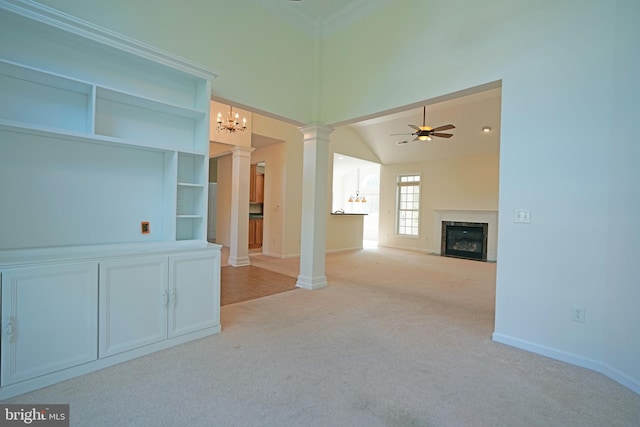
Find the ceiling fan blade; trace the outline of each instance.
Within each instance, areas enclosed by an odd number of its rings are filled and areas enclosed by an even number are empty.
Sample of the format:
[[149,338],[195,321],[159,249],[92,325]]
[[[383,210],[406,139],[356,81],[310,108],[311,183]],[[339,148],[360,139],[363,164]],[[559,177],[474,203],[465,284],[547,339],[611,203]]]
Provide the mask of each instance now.
[[448,125],[445,125],[432,129],[433,132],[437,132],[447,130],[454,129],[455,127],[455,126],[451,124],[446,124]]
[[394,134],[390,134],[390,136],[394,136],[409,135],[413,135],[413,133],[396,133]]
[[420,131],[420,128],[418,126],[409,124],[408,126],[417,131]]
[[430,135],[438,137],[449,138],[453,136],[453,134],[443,133],[433,133]]
[[418,141],[419,139],[419,137],[417,137],[412,140],[413,141]]

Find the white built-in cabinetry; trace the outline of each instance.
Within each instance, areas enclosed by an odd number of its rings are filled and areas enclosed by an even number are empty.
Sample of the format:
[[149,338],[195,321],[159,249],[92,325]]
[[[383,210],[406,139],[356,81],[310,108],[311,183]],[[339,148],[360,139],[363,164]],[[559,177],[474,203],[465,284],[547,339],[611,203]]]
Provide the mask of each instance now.
[[0,199],[0,268],[1,304],[0,399],[219,331],[219,291],[220,247],[206,242],[209,115],[212,71],[28,0],[0,0]]
[[97,359],[97,341],[98,329],[97,320],[98,308],[97,301],[98,291],[97,280],[98,264],[94,262],[71,262],[58,265],[42,265],[18,268],[10,268],[2,270],[2,304],[3,330],[1,354],[2,362],[0,386],[3,387],[83,364]]

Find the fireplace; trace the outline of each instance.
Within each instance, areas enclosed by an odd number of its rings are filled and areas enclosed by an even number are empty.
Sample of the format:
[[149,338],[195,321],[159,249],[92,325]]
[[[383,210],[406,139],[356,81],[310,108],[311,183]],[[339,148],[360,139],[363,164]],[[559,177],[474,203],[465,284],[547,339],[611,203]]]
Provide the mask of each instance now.
[[488,223],[442,221],[441,254],[445,256],[477,260],[487,261],[487,251]]

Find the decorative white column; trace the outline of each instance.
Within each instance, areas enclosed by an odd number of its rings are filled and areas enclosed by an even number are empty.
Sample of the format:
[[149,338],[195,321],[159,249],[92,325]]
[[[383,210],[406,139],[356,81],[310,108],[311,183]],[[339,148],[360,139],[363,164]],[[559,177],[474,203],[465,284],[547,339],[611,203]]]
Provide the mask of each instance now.
[[250,172],[251,153],[255,149],[237,146],[232,149],[232,170],[231,193],[230,252],[228,260],[229,264],[236,267],[250,265],[250,260],[248,254],[249,201],[250,183],[249,184]]
[[328,212],[327,202],[328,194],[328,168],[329,136],[333,129],[332,127],[316,124],[298,128],[304,135],[303,169],[302,206],[302,223],[300,258],[300,272],[296,285],[298,287],[308,289],[318,289],[328,286],[325,274],[326,228]]

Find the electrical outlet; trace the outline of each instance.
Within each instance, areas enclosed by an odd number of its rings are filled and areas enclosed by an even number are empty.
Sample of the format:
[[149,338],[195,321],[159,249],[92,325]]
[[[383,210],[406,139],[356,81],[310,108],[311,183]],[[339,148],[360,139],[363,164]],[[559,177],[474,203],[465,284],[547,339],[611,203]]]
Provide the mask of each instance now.
[[572,320],[576,322],[584,323],[585,321],[585,311],[584,307],[578,306],[573,306],[572,316]]

